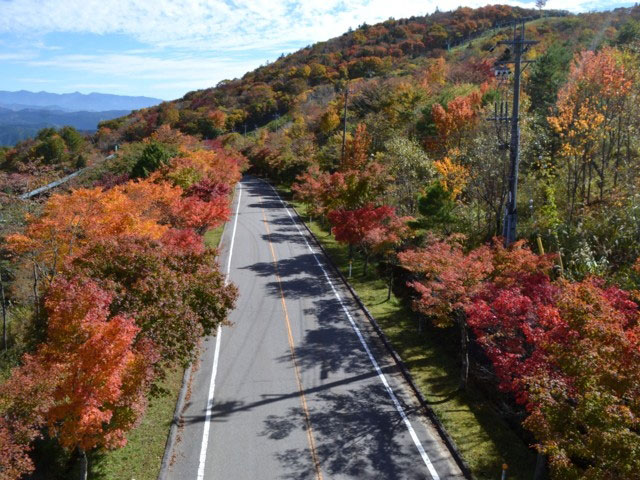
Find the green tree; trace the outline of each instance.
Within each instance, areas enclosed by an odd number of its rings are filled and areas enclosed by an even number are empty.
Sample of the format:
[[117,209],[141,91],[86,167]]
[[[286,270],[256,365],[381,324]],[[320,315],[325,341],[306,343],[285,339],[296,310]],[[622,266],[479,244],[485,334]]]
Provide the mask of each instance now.
[[421,216],[420,222],[421,226],[431,229],[442,227],[452,222],[453,219],[452,214],[455,205],[450,192],[445,189],[441,182],[436,181],[429,187],[423,196],[419,197],[418,202],[418,210]]
[[525,90],[532,100],[530,109],[543,117],[549,114],[549,108],[555,104],[560,87],[566,82],[568,74],[568,69],[571,62],[572,54],[571,49],[556,42],[549,47],[537,60],[531,67],[531,74],[529,79],[525,84]]
[[418,143],[405,137],[395,137],[385,143],[386,152],[384,155],[385,163],[389,168],[389,173],[394,177],[395,187],[393,191],[397,207],[403,212],[411,214],[415,213],[416,207],[416,200],[419,193],[435,176],[436,172],[432,162]]
[[629,21],[622,26],[619,31],[615,41],[615,45],[625,45],[630,44],[634,42],[640,38],[640,22],[633,19],[629,19]]
[[85,141],[83,137],[74,127],[68,126],[64,126],[59,132],[59,134],[63,139],[69,151],[75,153],[82,149],[84,145]]
[[131,173],[133,178],[146,178],[153,172],[162,166],[167,164],[172,156],[172,152],[167,149],[164,145],[156,142],[152,142],[144,148],[140,157],[134,166]]
[[223,130],[218,127],[214,119],[204,117],[197,120],[197,133],[201,134],[204,139],[214,139],[223,133]]
[[59,135],[55,134],[48,137],[39,144],[36,148],[36,155],[43,158],[44,162],[50,164],[63,162],[66,156],[65,150],[67,149],[64,140]]
[[39,131],[36,138],[39,140],[45,140],[57,134],[57,132],[55,128],[51,127],[46,127],[48,128],[44,128]]

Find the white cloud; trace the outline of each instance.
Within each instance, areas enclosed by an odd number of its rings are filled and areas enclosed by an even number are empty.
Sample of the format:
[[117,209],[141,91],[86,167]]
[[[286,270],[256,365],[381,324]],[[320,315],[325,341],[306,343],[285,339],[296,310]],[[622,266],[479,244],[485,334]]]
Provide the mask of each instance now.
[[[221,72],[230,72],[232,76],[244,73],[247,67],[246,61],[222,57],[186,56],[180,56],[173,58],[160,58],[152,56],[125,54],[88,55],[70,54],[50,57],[44,60],[29,60],[25,64],[35,67],[53,67],[68,70],[84,71],[109,77],[118,76],[149,80],[185,80],[185,72],[189,73],[189,80],[198,80],[214,78],[219,78]],[[249,62],[254,68],[258,66],[258,60]]]
[[[450,10],[462,5],[473,7],[485,5],[488,0],[353,0],[349,1],[337,0],[237,0],[233,1],[213,0],[5,0],[0,3],[0,32],[22,33],[81,32],[98,34],[115,33],[130,35],[147,45],[218,51],[228,49],[236,50],[249,48],[276,49],[330,38],[364,22],[373,23],[392,16],[398,18],[429,13],[437,7],[441,10]],[[606,0],[549,0],[547,7],[581,11],[593,8],[596,3],[606,7]],[[532,7],[535,0],[512,0],[504,3]]]
[[260,60],[248,60],[240,58],[200,55],[179,55],[161,58],[140,52],[136,54],[107,54],[89,55],[69,54],[57,55],[43,59],[33,59],[22,62],[27,66],[38,69],[58,69],[73,73],[70,78],[82,78],[87,75],[105,80],[99,83],[68,85],[67,87],[85,91],[89,89],[99,90],[99,86],[110,91],[126,91],[127,81],[134,79],[137,84],[144,84],[147,91],[167,98],[178,94],[170,92],[181,92],[215,86],[221,79],[238,77],[260,65]]
[[[25,83],[19,78],[56,78],[58,90],[97,88],[174,98],[189,90],[213,86],[222,79],[238,77],[284,52],[292,52],[305,45],[335,37],[363,23],[373,24],[391,17],[400,18],[428,14],[438,8],[442,11],[454,9],[461,5],[472,7],[484,6],[493,0],[0,0],[0,62],[13,69],[17,89]],[[142,46],[117,42],[110,47],[99,41],[100,48],[89,52],[69,46],[64,49],[45,43],[45,35],[51,33],[118,34],[137,40]],[[549,0],[546,8],[568,9],[575,12],[607,7],[613,0]],[[501,3],[533,8],[535,0],[505,0]],[[6,80],[7,85],[16,85]]]

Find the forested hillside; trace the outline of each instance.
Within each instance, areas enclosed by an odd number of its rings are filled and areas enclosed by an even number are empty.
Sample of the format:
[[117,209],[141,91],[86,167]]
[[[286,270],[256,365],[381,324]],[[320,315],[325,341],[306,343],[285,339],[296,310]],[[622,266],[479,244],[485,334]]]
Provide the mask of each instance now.
[[[392,291],[414,310],[418,324],[445,329],[459,359],[461,391],[471,386],[482,390],[520,438],[547,459],[552,478],[638,478],[640,461],[640,315],[637,291],[640,285],[639,146],[640,7],[572,16],[564,12],[489,6],[367,25],[283,57],[240,78],[102,124],[90,144],[105,154],[116,144],[125,144],[116,161],[102,169],[94,187],[51,197],[10,236],[2,276],[13,279],[8,291],[26,327],[12,331],[10,364],[29,351],[0,392],[0,437],[12,440],[10,472],[29,470],[24,448],[44,424],[67,450],[118,447],[141,411],[142,398],[171,355],[190,356],[196,337],[212,330],[201,311],[188,311],[191,291],[179,294],[193,322],[178,345],[166,342],[171,320],[165,324],[155,306],[145,302],[146,288],[161,296],[155,285],[136,286],[130,265],[141,260],[161,282],[200,282],[199,268],[215,278],[219,297],[231,308],[234,292],[221,286],[218,271],[209,271],[197,236],[224,220],[230,192],[247,157],[251,173],[265,176],[292,193],[306,217],[328,230],[350,258],[364,261],[363,275],[383,276]],[[506,249],[500,239],[508,192],[509,154],[504,126],[491,121],[497,104],[512,104],[512,75],[496,76],[495,64],[512,54],[499,42],[512,37],[511,20],[526,18],[526,38],[540,41],[525,53],[533,62],[523,73],[518,242]],[[82,402],[74,397],[59,403],[67,383],[33,383],[39,372],[54,365],[67,374],[95,336],[121,336],[123,357],[105,359],[110,378],[139,375],[138,388],[99,391],[101,401],[88,412],[76,410]],[[45,146],[55,144],[78,161],[61,132],[48,133],[30,150],[23,145],[3,153],[1,169],[19,171],[20,164],[46,165]],[[64,333],[70,324],[87,333],[70,347]],[[153,363],[136,364],[150,344],[154,346]],[[89,306],[85,289],[95,289],[102,303]],[[54,403],[23,403],[25,388],[29,398],[44,398]],[[124,214],[131,209],[143,213],[132,220]],[[132,230],[145,232],[141,239],[128,238]],[[116,400],[126,411],[108,409]],[[100,428],[92,414],[104,415]]]

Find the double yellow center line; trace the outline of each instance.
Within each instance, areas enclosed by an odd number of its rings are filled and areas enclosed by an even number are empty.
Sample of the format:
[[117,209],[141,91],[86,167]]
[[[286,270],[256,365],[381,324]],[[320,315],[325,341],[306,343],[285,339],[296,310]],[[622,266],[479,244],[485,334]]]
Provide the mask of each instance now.
[[299,369],[295,352],[295,348],[289,316],[284,294],[281,278],[279,274],[278,263],[274,248],[271,239],[271,233],[264,209],[262,210],[263,221],[267,232],[267,237],[273,261],[276,279],[278,283],[287,331],[288,341],[289,346],[302,408],[305,419],[307,437],[316,474],[316,480],[323,480],[322,472],[318,458],[310,419],[310,415],[302,383]]

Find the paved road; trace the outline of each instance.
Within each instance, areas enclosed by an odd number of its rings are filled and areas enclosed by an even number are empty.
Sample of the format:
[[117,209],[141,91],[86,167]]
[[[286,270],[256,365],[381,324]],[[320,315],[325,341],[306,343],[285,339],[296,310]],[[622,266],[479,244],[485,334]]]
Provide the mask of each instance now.
[[445,479],[464,478],[434,430],[421,413],[409,389],[345,286],[336,277],[295,216],[267,184],[249,176],[238,186],[234,208],[236,215],[227,225],[222,239],[221,266],[230,271],[230,280],[238,286],[240,294],[236,309],[231,316],[232,325],[222,329],[218,336],[207,339],[200,362],[192,376],[190,393],[167,478],[179,480],[213,479],[230,480],[283,479]]

